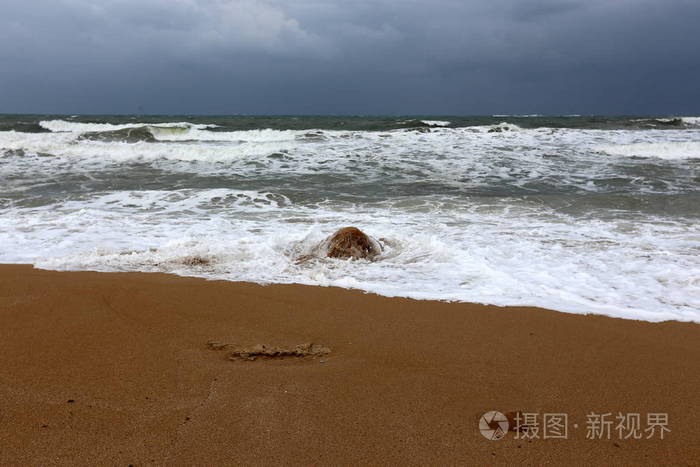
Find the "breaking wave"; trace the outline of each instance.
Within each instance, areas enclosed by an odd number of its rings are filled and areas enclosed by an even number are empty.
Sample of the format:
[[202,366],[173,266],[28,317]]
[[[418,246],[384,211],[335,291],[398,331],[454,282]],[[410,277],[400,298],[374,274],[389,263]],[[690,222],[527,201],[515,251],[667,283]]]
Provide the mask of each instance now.
[[133,127],[123,129],[81,133],[77,140],[83,140],[109,142],[125,142],[129,143],[140,142],[155,142],[156,139],[148,127]]
[[681,120],[685,125],[690,126],[695,126],[700,127],[700,117],[681,117]]
[[445,127],[450,125],[452,123],[449,121],[429,120],[422,120],[420,121],[426,125],[433,127]]
[[637,143],[622,145],[602,145],[597,149],[611,155],[630,157],[657,158],[669,160],[695,159],[700,157],[700,142],[693,141],[687,142],[650,143]]
[[77,133],[91,132],[112,131],[150,126],[158,128],[193,129],[203,129],[216,127],[216,125],[206,124],[194,124],[186,122],[168,123],[159,123],[156,125],[151,125],[143,123],[112,124],[108,123],[91,123],[75,122],[62,120],[39,121],[40,126],[52,132],[79,132]]

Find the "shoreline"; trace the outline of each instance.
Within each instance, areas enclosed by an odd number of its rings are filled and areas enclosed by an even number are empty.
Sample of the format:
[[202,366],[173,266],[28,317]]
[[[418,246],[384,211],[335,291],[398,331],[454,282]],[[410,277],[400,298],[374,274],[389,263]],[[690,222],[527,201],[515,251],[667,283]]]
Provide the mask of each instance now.
[[[695,441],[696,388],[700,386],[700,324],[667,320],[655,323],[596,315],[581,315],[528,307],[507,307],[386,297],[352,289],[284,284],[265,285],[194,278],[158,273],[55,272],[24,265],[0,265],[0,463],[42,465],[94,464],[135,465],[254,463],[322,464],[335,463],[563,463],[567,462],[632,464],[687,463],[700,457],[700,448]],[[516,431],[495,442],[485,438],[479,430],[480,416],[491,410],[540,414],[567,413],[567,439],[521,439]],[[611,439],[586,439],[587,414],[641,413],[643,430],[648,413],[667,413],[669,431],[664,439],[618,439],[613,421]],[[260,345],[284,351],[275,356],[262,355],[252,361],[228,356],[238,351],[250,352]],[[312,343],[328,349],[330,353],[286,358],[284,352]]]
[[117,271],[82,269],[61,270],[40,268],[31,263],[0,263],[0,268],[7,267],[25,267],[39,271],[69,273],[120,274],[138,274],[171,276],[176,278],[193,279],[216,283],[226,283],[265,287],[271,287],[281,286],[321,288],[356,292],[367,295],[387,299],[408,300],[417,302],[450,304],[472,306],[500,309],[518,309],[537,310],[585,317],[596,316],[619,320],[656,324],[673,322],[677,323],[694,324],[700,326],[700,322],[689,318],[684,320],[678,319],[666,319],[652,320],[608,314],[601,312],[589,312],[569,311],[537,305],[502,305],[491,303],[453,299],[423,298],[405,295],[385,295],[381,293],[356,287],[344,287],[336,285],[312,284],[297,282],[272,282],[266,283],[243,280],[233,280],[195,275],[181,275],[174,272],[160,271]]

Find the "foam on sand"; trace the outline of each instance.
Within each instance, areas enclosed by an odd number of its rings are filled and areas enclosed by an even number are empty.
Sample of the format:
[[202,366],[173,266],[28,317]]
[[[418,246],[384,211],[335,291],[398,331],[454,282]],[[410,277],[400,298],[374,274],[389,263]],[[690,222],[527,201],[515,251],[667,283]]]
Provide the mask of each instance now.
[[[51,205],[41,209],[8,211],[0,220],[5,246],[2,262],[30,262],[41,268],[66,270],[131,271],[164,272],[217,279],[266,283],[297,283],[355,288],[392,296],[487,303],[501,305],[531,305],[577,313],[594,313],[653,321],[672,319],[700,322],[700,286],[696,261],[698,234],[694,224],[647,219],[643,224],[620,220],[577,219],[524,204],[460,207],[458,198],[450,210],[445,200],[416,200],[414,209],[406,206],[406,200],[357,208],[352,204],[300,205],[279,194],[219,189],[157,192],[113,192],[85,200]],[[383,250],[373,261],[351,261],[320,257],[299,263],[298,258],[313,255],[320,242],[351,218],[369,234],[382,240]]]

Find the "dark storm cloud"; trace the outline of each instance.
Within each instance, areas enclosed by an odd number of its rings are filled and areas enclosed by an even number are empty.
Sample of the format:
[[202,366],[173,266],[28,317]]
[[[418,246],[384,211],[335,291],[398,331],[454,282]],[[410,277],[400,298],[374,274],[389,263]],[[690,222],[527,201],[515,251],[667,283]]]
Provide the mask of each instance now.
[[31,1],[5,0],[0,21],[0,112],[123,113],[423,113],[446,114],[534,113],[700,113],[699,2],[687,0],[648,1],[644,0],[493,0],[487,1],[341,0],[77,0]]

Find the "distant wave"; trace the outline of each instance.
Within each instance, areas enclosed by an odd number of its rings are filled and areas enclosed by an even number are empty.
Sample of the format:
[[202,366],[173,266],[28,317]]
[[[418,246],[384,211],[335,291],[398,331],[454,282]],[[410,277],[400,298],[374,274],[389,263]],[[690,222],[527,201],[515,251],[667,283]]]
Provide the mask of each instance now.
[[81,140],[112,142],[127,142],[131,143],[140,142],[155,142],[156,139],[148,127],[136,127],[132,128],[127,128],[116,130],[89,132],[83,133],[77,138]]
[[635,123],[642,124],[654,127],[662,126],[667,126],[680,127],[684,125],[683,119],[679,117],[670,117],[668,118],[646,118],[636,119],[630,120]]
[[689,159],[700,158],[700,142],[670,142],[666,143],[637,143],[621,145],[602,145],[597,149],[611,155],[631,157],[653,157],[670,160]]
[[489,133],[494,133],[511,132],[520,131],[523,129],[519,126],[508,122],[503,122],[493,125],[482,125],[478,126],[466,127],[467,130],[474,131]]
[[700,117],[685,116],[687,117],[662,117],[648,118],[632,119],[633,122],[646,124],[657,127],[659,126],[686,127],[700,127]]
[[92,123],[74,122],[62,120],[39,121],[40,126],[53,132],[77,132],[81,133],[88,132],[95,132],[114,131],[132,128],[146,127],[163,128],[203,129],[216,127],[214,125],[194,124],[187,122],[143,123],[115,124],[103,123]]
[[429,120],[421,120],[421,122],[429,126],[436,127],[443,127],[448,126],[452,123],[449,121]]
[[410,120],[406,120],[399,122],[403,126],[412,128],[417,127],[445,127],[450,125],[451,123],[450,121],[430,120],[423,120],[414,119]]
[[27,122],[21,121],[17,122],[13,121],[0,121],[0,131],[13,131],[25,133],[47,133],[51,131],[43,127],[39,124],[35,122]]
[[497,118],[505,118],[509,117],[524,118],[530,118],[543,117],[543,115],[539,114],[494,114],[496,115],[492,115],[492,117]]
[[70,122],[62,120],[40,121],[39,127],[45,131],[64,134],[71,133],[77,135],[78,140],[102,142],[122,142],[129,143],[162,141],[177,142],[199,141],[204,142],[265,142],[293,140],[297,137],[308,136],[309,131],[260,129],[225,132],[221,131],[214,132],[209,130],[217,127],[217,125],[203,124],[195,124],[187,122],[163,123],[150,124],[146,123],[113,124],[103,123],[90,123]]
[[682,122],[686,125],[691,126],[700,126],[700,117],[681,117]]

